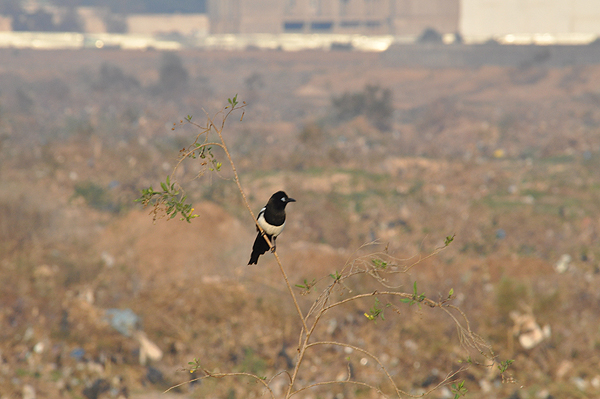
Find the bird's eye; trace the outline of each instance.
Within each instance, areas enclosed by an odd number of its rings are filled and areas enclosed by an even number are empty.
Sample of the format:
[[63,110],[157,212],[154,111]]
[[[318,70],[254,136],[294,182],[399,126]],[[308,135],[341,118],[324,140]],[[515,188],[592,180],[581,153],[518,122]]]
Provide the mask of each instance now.
[[281,201],[285,202],[286,201],[286,197],[282,197],[281,200]]

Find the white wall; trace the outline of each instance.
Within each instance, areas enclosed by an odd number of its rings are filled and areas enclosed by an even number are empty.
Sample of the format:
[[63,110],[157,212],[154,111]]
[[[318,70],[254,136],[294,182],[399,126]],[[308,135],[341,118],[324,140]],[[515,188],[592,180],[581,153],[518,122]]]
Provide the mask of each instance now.
[[128,33],[145,34],[161,34],[176,32],[185,35],[199,34],[204,35],[208,34],[209,28],[209,21],[206,14],[132,14],[127,16]]
[[600,35],[600,0],[461,0],[460,20],[459,24],[461,33],[464,37],[482,40],[487,38],[508,35],[523,35],[548,34],[555,37],[577,36],[579,34],[587,34]]

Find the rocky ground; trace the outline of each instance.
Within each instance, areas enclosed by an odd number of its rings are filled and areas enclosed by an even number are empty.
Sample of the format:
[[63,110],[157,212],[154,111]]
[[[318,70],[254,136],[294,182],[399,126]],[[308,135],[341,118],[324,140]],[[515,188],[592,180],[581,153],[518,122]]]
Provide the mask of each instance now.
[[[325,289],[333,274],[357,256],[386,249],[401,266],[411,265],[441,246],[448,235],[457,234],[447,249],[418,263],[395,281],[408,293],[417,280],[418,289],[434,300],[454,289],[454,300],[500,360],[515,359],[508,372],[515,380],[503,380],[495,368],[473,367],[459,376],[474,397],[507,398],[592,397],[600,393],[598,322],[600,271],[600,133],[600,66],[552,67],[539,63],[512,67],[486,66],[471,69],[400,67],[389,56],[348,52],[181,52],[175,59],[156,52],[88,51],[0,51],[0,285],[0,398],[148,398],[198,375],[184,370],[196,357],[207,370],[248,372],[271,377],[294,361],[299,321],[273,257],[267,254],[256,267],[246,266],[255,231],[222,152],[214,153],[224,164],[221,174],[207,172],[198,179],[199,161],[187,161],[177,175],[193,202],[198,217],[191,222],[156,221],[134,201],[142,187],[158,186],[176,163],[178,150],[192,142],[200,130],[179,121],[189,115],[201,126],[236,94],[248,103],[243,117],[234,113],[223,130],[252,208],[257,211],[273,191],[283,188],[298,201],[291,205],[285,232],[278,241],[278,252],[294,287],[317,279],[317,290]],[[316,337],[367,347],[381,359],[402,389],[415,394],[427,391],[474,354],[463,350],[453,321],[436,310],[395,303],[376,324],[364,316],[374,302],[357,301],[328,315]],[[389,389],[371,359],[345,350],[323,349],[308,358],[298,383],[302,386],[324,379],[343,379],[350,369],[353,377]],[[185,384],[160,398],[257,397],[262,394],[258,383],[221,379]],[[378,397],[373,391],[341,386],[298,394],[305,398]],[[334,295],[373,291],[376,285],[359,277]],[[295,287],[305,312],[318,295]],[[449,385],[430,394],[434,397],[453,397]],[[275,393],[281,392],[286,379],[280,376],[271,382]],[[355,252],[364,242],[378,242]]]

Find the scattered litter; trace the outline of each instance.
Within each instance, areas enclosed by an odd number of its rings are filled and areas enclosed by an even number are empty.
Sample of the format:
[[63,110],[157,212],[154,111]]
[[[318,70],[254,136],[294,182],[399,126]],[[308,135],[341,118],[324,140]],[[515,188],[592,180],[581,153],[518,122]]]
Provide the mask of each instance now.
[[561,380],[574,369],[574,363],[568,360],[563,360],[559,365],[556,371],[556,379],[560,381]]
[[34,387],[28,384],[27,384],[23,386],[22,397],[24,399],[35,399],[36,397],[36,393]]
[[148,362],[148,360],[154,361],[158,361],[162,359],[163,353],[161,349],[157,345],[150,341],[146,335],[143,331],[136,331],[134,334],[135,339],[137,339],[140,345],[139,356],[139,361],[141,365],[146,365]]
[[33,351],[38,354],[42,353],[43,352],[45,348],[45,344],[44,343],[40,341],[33,347]]
[[404,346],[408,349],[414,352],[416,352],[418,349],[418,345],[415,341],[411,339],[407,339],[404,343]]
[[70,356],[75,359],[79,361],[84,357],[85,353],[85,351],[81,348],[75,348],[77,349],[73,349],[70,353]]
[[549,325],[546,325],[542,328],[540,328],[533,315],[529,313],[523,314],[517,311],[513,311],[509,313],[511,318],[515,324],[513,328],[513,334],[518,337],[519,342],[524,349],[531,349],[539,344],[544,340],[549,338],[551,334],[551,330]]
[[34,336],[34,330],[32,327],[28,327],[25,332],[23,336],[23,340],[26,341],[27,341],[31,340]]
[[103,251],[101,254],[101,258],[105,265],[110,268],[110,267],[114,266],[115,262],[115,260],[113,256],[109,253],[107,251]]
[[585,391],[587,389],[588,385],[588,381],[580,377],[576,377],[572,379],[573,384],[581,391]]
[[561,274],[566,272],[569,268],[572,257],[568,254],[563,254],[557,262],[554,267],[557,272]]
[[128,308],[123,310],[121,309],[110,309],[106,310],[106,315],[112,327],[114,328],[122,334],[129,337],[132,336],[133,332],[139,327],[140,319],[131,309]]
[[523,203],[530,205],[535,203],[535,199],[532,195],[528,195],[522,198]]
[[336,319],[334,318],[330,320],[327,327],[327,334],[332,335],[334,334],[338,327],[338,323]]

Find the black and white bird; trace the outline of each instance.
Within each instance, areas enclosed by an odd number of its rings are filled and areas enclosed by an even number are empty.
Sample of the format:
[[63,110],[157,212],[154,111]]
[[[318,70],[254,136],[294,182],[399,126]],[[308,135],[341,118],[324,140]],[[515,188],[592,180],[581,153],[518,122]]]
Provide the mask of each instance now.
[[[295,199],[288,197],[284,191],[278,191],[272,195],[265,207],[261,209],[257,217],[258,223],[264,231],[264,235],[266,235],[273,246],[274,251],[276,238],[282,231],[285,225],[286,216],[285,209],[286,205],[291,202],[295,202]],[[248,265],[257,264],[259,256],[265,253],[269,250],[269,246],[262,233],[257,227],[258,233],[254,243],[250,259]]]

